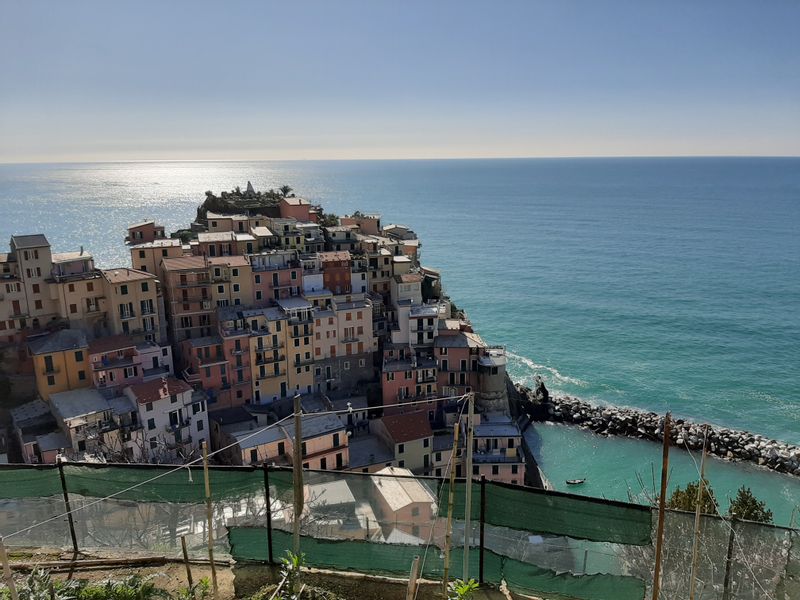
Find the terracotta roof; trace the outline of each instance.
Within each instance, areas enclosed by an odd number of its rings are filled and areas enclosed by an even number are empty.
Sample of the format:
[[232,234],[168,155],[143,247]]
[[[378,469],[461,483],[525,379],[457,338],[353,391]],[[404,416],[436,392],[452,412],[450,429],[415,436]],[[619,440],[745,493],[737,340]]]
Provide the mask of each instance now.
[[302,198],[298,197],[287,197],[281,199],[288,204],[294,206],[311,205],[308,201]]
[[154,274],[139,270],[124,267],[122,268],[108,269],[102,271],[103,275],[108,282],[113,284],[130,282],[133,281],[156,279]]
[[396,282],[401,283],[422,283],[423,277],[416,273],[406,273],[408,274],[396,275],[394,278]]
[[430,425],[426,410],[382,417],[381,420],[390,436],[395,443],[402,443],[427,437],[433,436],[433,432]]
[[136,343],[129,335],[115,335],[113,336],[108,336],[95,339],[89,343],[89,354],[104,354],[113,351],[128,348],[135,347]]
[[237,255],[232,256],[218,257],[208,257],[208,264],[213,265],[221,265],[235,267],[248,267],[250,264],[245,256]]
[[156,379],[152,381],[130,386],[130,389],[139,404],[144,404],[157,401],[172,394],[178,394],[186,392],[192,389],[186,382],[179,380],[174,377],[168,377],[165,379]]
[[168,271],[197,270],[205,269],[207,265],[205,257],[201,256],[184,256],[180,257],[164,258],[162,260],[163,268]]
[[337,261],[348,261],[351,259],[351,255],[349,251],[329,251],[327,252],[320,252],[319,257],[322,262]]

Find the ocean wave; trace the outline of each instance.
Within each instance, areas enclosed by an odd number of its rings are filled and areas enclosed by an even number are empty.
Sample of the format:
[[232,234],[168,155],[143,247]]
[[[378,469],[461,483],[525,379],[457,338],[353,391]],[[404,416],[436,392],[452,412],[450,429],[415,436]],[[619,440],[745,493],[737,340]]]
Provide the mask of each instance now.
[[523,365],[532,371],[531,375],[535,375],[544,370],[552,378],[556,381],[561,383],[565,383],[581,387],[588,387],[589,383],[585,381],[562,374],[556,368],[539,364],[526,357],[514,353],[506,350],[507,355],[515,363]]

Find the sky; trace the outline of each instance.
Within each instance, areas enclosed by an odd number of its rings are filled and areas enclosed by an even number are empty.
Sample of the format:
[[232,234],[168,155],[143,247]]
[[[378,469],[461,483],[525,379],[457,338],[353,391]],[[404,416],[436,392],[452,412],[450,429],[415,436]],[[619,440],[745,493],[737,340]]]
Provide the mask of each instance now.
[[551,156],[800,155],[800,3],[796,0],[546,1],[350,0],[291,1],[76,1],[0,0],[0,159],[1,163],[128,160],[349,159]]

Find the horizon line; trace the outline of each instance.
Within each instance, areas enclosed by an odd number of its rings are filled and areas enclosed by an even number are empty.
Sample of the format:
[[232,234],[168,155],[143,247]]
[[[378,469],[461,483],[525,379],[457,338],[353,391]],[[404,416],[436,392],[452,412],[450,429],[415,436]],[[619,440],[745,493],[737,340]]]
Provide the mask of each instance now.
[[799,159],[800,155],[744,154],[709,154],[639,155],[570,155],[536,156],[525,155],[509,156],[464,156],[369,158],[293,158],[289,159],[273,158],[193,159],[167,158],[161,159],[125,159],[91,160],[28,161],[8,162],[0,161],[0,166],[45,165],[93,164],[130,164],[153,163],[235,163],[258,162],[371,162],[416,161],[463,161],[486,160],[583,160],[606,159],[685,159],[689,158],[768,159]]

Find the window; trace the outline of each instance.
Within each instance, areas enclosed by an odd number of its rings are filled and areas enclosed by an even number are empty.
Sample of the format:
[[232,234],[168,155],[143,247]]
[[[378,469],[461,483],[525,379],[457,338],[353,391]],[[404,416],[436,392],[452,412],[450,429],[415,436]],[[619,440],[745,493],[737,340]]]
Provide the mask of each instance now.
[[84,360],[83,353],[82,351],[75,351],[74,355],[75,357],[75,361],[77,362],[81,362]]
[[240,285],[238,284],[233,284],[233,291],[235,292],[239,292],[240,290]]
[[479,466],[475,465],[474,465],[472,469],[473,469],[473,475],[479,475]]
[[218,285],[217,290],[219,294],[223,294],[225,291],[224,285]]
[[170,394],[170,402],[174,404],[175,403],[177,402],[177,395],[175,394]]
[[237,268],[233,268],[235,269],[232,269],[232,276],[234,277],[238,277],[239,275],[239,271]]
[[146,256],[146,252],[143,250],[141,250],[137,253],[139,254],[139,258],[145,258]]
[[32,286],[32,290],[34,294],[36,294],[40,293],[40,285],[38,284],[33,284]]
[[509,438],[507,447],[510,449],[513,449],[514,447],[515,442],[514,438]]
[[92,290],[93,292],[93,282],[88,282],[87,285],[87,291],[91,292]]
[[423,441],[423,446],[424,448],[428,448],[430,444],[430,438],[424,438]]
[[511,468],[511,473],[513,474],[517,474],[518,472],[518,465],[512,465]]
[[143,292],[147,292],[149,291],[149,287],[148,282],[142,282],[141,285],[141,291]]
[[166,249],[162,249],[162,257],[167,257],[168,255],[168,251]]
[[149,442],[150,444],[150,448],[152,449],[156,449],[158,444],[155,438],[151,438]]
[[404,452],[404,444],[400,443],[402,444],[398,444],[398,454],[403,454]]
[[77,308],[77,304],[70,304],[70,313],[73,314],[77,313],[78,312]]
[[43,305],[41,300],[35,300],[35,307],[37,310],[41,310]]
[[398,465],[400,468],[404,468],[405,464],[404,460],[400,460],[398,463]]
[[261,279],[260,275],[255,275],[255,282],[256,284],[260,284],[261,283]]
[[69,284],[68,286],[68,290],[71,294],[72,293],[75,291],[75,285],[73,284]]
[[337,433],[333,434],[333,445],[334,447],[338,447],[340,442],[339,435],[340,434]]
[[197,422],[197,426],[196,427],[198,432],[203,431],[204,429],[204,423],[202,420],[198,420]]
[[349,361],[345,361],[343,364],[344,371],[345,370],[350,370],[350,363]]
[[47,382],[48,386],[55,386],[55,377],[52,375],[48,375],[47,378]]
[[278,445],[278,455],[281,456],[285,454],[285,443],[283,442],[279,442]]
[[128,293],[128,287],[127,285],[124,285],[120,286],[120,294],[123,295],[127,295]]
[[153,410],[153,403],[151,402],[149,402],[145,404],[145,411],[148,412]]
[[492,475],[498,475],[499,473],[499,466],[497,465],[493,465],[492,468]]
[[412,517],[416,517],[419,516],[420,512],[418,507],[412,507],[411,511],[411,515]]
[[81,381],[85,381],[86,379],[86,373],[84,370],[80,370],[79,372],[78,370],[78,379]]
[[129,367],[125,367],[124,370],[124,376],[126,379],[131,378],[137,375],[138,375],[138,370],[136,366],[133,366]]
[[148,430],[152,430],[156,428],[155,421],[155,419],[153,418],[149,418],[147,422]]
[[251,449],[250,454],[250,462],[253,463],[259,462],[258,461],[257,449],[253,448],[255,449]]
[[301,448],[301,452],[302,456],[306,456],[307,452],[307,447],[306,442],[302,442]]
[[441,452],[436,452],[435,456],[435,460],[438,462],[440,462],[442,458],[441,456]]

